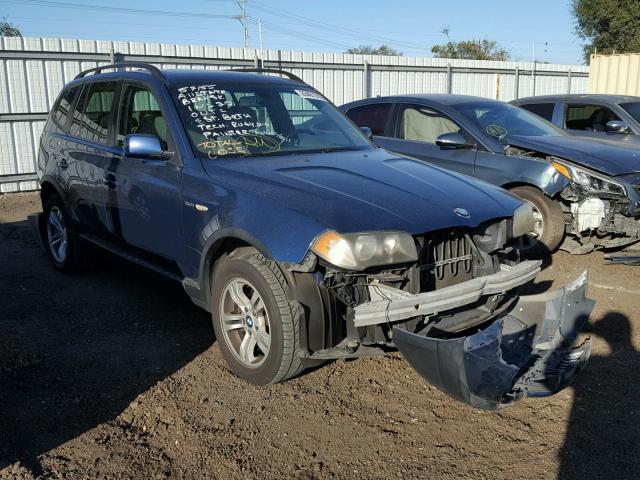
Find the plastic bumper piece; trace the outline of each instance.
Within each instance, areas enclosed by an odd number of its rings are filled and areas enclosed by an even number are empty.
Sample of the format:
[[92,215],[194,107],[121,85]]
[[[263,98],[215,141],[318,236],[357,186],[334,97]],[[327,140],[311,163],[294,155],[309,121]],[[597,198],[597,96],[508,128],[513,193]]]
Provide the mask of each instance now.
[[562,289],[543,294],[521,297],[509,313],[500,317],[486,328],[468,336],[449,339],[433,338],[412,333],[394,327],[394,343],[409,362],[426,380],[455,399],[480,409],[497,410],[527,396],[538,397],[551,395],[565,388],[586,363],[590,353],[590,339],[577,347],[572,346],[591,313],[595,302],[586,297],[587,272]]

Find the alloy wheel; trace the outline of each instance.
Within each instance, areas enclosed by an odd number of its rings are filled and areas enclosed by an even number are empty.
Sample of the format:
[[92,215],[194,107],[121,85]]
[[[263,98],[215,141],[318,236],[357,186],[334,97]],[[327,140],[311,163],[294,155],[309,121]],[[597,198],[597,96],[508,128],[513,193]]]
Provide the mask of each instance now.
[[224,340],[235,357],[247,368],[256,368],[263,364],[269,353],[271,341],[269,318],[264,302],[257,290],[250,282],[241,278],[234,278],[228,282],[222,293],[219,313]]
[[56,262],[60,263],[64,263],[67,257],[68,241],[66,224],[61,211],[57,206],[54,206],[50,209],[47,221],[47,236],[49,249]]

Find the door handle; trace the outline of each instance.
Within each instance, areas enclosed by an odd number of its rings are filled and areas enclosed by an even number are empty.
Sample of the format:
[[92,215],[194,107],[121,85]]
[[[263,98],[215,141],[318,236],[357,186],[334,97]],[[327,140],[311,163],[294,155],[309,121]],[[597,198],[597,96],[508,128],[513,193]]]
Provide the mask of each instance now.
[[105,173],[105,174],[102,180],[103,184],[107,185],[109,188],[113,188],[117,187],[118,183],[116,179],[115,175],[114,175],[110,173]]

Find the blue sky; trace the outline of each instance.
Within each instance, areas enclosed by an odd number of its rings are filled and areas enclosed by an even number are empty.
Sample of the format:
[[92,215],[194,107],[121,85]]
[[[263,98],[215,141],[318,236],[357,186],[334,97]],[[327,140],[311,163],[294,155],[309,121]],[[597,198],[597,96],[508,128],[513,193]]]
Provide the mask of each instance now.
[[[247,12],[250,17],[250,47],[258,47],[259,40],[257,18],[263,18],[263,41],[266,48],[340,52],[350,46],[387,44],[409,55],[430,56],[430,47],[446,40],[439,30],[448,25],[452,40],[488,38],[496,40],[511,52],[515,60],[531,61],[535,42],[536,60],[558,63],[582,63],[581,42],[576,38],[568,0],[484,0],[416,1],[338,0],[247,0]],[[5,16],[20,28],[25,36],[128,40],[145,42],[186,43],[232,46],[242,46],[242,31],[240,23],[231,17],[240,14],[240,7],[232,0],[112,0],[108,2],[88,0],[0,0],[0,16]],[[100,6],[130,9],[153,10],[156,14],[99,10]],[[99,7],[95,9],[80,8],[77,4]],[[75,4],[70,8],[63,8],[59,4]]]

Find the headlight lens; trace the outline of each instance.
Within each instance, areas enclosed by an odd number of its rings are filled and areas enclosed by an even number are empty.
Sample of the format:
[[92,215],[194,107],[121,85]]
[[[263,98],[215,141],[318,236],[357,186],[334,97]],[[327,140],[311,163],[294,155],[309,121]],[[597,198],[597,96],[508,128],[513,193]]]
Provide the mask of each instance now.
[[620,196],[626,196],[626,191],[624,186],[620,183],[610,178],[573,165],[553,161],[552,166],[565,177],[579,185],[587,191],[591,193],[602,194],[606,194]]
[[312,251],[331,264],[339,268],[362,271],[370,267],[414,262],[418,260],[418,256],[415,242],[412,236],[403,232],[384,232],[345,234],[339,234],[334,231],[327,231],[316,238],[310,247]]
[[534,223],[533,210],[532,205],[528,202],[524,202],[521,206],[517,208],[513,216],[512,233],[513,239],[524,235],[530,232],[534,229]]

